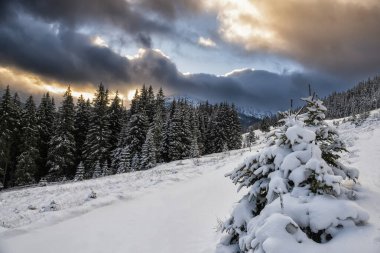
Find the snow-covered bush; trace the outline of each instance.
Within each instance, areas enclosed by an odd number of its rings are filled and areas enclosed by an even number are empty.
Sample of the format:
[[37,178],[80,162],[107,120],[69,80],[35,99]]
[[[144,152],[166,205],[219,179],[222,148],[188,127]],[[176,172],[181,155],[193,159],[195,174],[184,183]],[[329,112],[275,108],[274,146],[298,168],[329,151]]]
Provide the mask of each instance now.
[[39,186],[44,187],[42,186],[47,186],[47,180],[44,176],[43,178],[41,178],[38,184]]
[[40,212],[55,211],[57,211],[59,208],[58,204],[53,200],[52,200],[49,205],[48,205],[41,207]]
[[89,194],[87,199],[96,199],[97,197],[96,191],[95,193],[92,189],[90,193],[91,194]]
[[247,252],[251,253],[257,252],[305,252],[306,245],[326,242],[333,238],[338,232],[346,227],[365,223],[368,219],[368,214],[348,198],[353,195],[351,190],[342,185],[344,179],[351,179],[355,181],[358,177],[358,171],[345,166],[338,161],[340,152],[345,150],[343,143],[339,139],[338,132],[324,122],[326,108],[323,106],[322,102],[314,97],[309,97],[303,100],[307,102],[306,113],[301,115],[288,113],[284,113],[283,126],[269,133],[267,147],[254,154],[232,172],[226,175],[238,186],[238,190],[244,187],[248,188],[248,192],[237,204],[230,218],[224,222],[223,229],[225,234],[217,248],[217,252]]

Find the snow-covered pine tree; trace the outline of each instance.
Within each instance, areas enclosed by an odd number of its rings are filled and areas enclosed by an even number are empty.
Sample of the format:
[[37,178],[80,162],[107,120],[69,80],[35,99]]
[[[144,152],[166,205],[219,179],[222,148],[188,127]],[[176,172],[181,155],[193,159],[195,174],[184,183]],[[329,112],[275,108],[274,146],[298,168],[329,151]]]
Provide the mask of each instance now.
[[164,146],[163,139],[164,135],[163,133],[164,121],[163,123],[164,118],[163,113],[159,107],[157,107],[157,110],[150,128],[152,128],[153,134],[153,140],[156,154],[155,156],[157,161],[159,162],[163,160],[162,155],[161,155],[163,151],[163,144]]
[[131,156],[128,145],[126,145],[121,151],[116,173],[118,174],[127,172],[131,171]]
[[93,106],[90,116],[90,124],[86,139],[84,146],[83,154],[85,158],[85,166],[88,170],[93,171],[95,165],[98,161],[102,163],[107,160],[108,160],[109,156],[110,145],[109,140],[110,136],[108,108],[108,91],[101,82],[92,102]]
[[[142,149],[142,147],[145,141],[147,129],[148,129],[148,125],[147,118],[144,111],[132,115],[128,124],[128,131],[126,141],[128,143],[129,149],[130,154],[133,159],[136,157],[140,157]],[[135,170],[138,168],[134,167],[131,169]]]
[[75,174],[75,156],[74,121],[75,113],[73,100],[70,85],[65,92],[61,107],[59,108],[57,120],[54,134],[50,141],[49,146],[48,159],[47,164],[49,168],[49,180],[56,181],[64,177],[73,177]]
[[74,181],[82,181],[84,178],[85,173],[84,166],[82,161],[80,161],[77,167],[76,172],[74,179]]
[[347,152],[345,145],[341,140],[337,131],[333,126],[331,126],[324,121],[327,108],[323,104],[322,100],[318,99],[316,95],[301,99],[306,102],[306,113],[299,116],[305,123],[305,125],[312,129],[316,134],[316,143],[320,148],[322,152],[322,158],[333,168],[334,174],[339,175],[343,177],[343,179],[350,178],[348,179],[356,180],[358,176],[357,170],[349,168],[338,161],[341,152]]
[[201,154],[201,150],[203,150],[203,145],[201,137],[201,133],[199,127],[199,122],[198,109],[196,108],[192,108],[191,111],[191,116],[190,120],[192,137],[191,140],[191,148],[190,157],[199,157]]
[[20,131],[20,114],[21,110],[19,105],[12,98],[9,86],[7,86],[0,103],[0,180],[5,188],[11,184],[10,180],[10,176],[13,172],[14,174],[16,157],[19,153],[18,148],[19,143],[16,138]]
[[187,105],[184,101],[179,101],[175,107],[173,115],[170,121],[169,132],[168,134],[169,140],[168,152],[170,161],[182,159],[189,156],[190,147],[191,143],[191,131],[189,119],[189,114],[188,110]]
[[124,121],[124,116],[125,116],[123,108],[121,104],[121,100],[119,96],[118,92],[117,90],[114,98],[113,98],[110,106],[108,110],[109,122],[110,135],[109,140],[110,152],[111,152],[117,147],[118,141],[118,137],[122,128],[122,124]]
[[231,121],[230,124],[230,132],[228,136],[228,144],[230,149],[237,149],[241,148],[242,142],[241,131],[241,127],[239,117],[234,104],[232,104],[228,109],[228,114]]
[[[234,183],[239,185],[238,190],[244,187],[248,187],[248,192],[239,202],[232,213],[231,217],[223,225],[223,229],[226,233],[217,248],[217,252],[283,252],[284,245],[293,252],[304,252],[303,245],[309,245],[316,242],[326,242],[339,233],[342,229],[366,222],[368,215],[364,210],[347,198],[345,189],[342,185],[343,177],[334,173],[334,169],[322,158],[322,151],[317,140],[317,129],[308,125],[295,115],[287,113],[283,121],[284,125],[270,134],[267,147],[249,157],[245,162],[228,175]],[[270,239],[270,249],[265,246],[268,239]]]
[[142,147],[142,149],[140,167],[141,170],[144,170],[152,168],[156,166],[156,150],[154,141],[153,128],[152,126],[148,131],[146,137],[146,139]]
[[49,170],[47,163],[48,154],[49,148],[49,144],[54,133],[55,132],[54,127],[55,127],[54,123],[56,119],[57,114],[54,99],[50,95],[48,91],[47,93],[42,96],[41,101],[38,108],[37,115],[39,130],[39,140],[38,144],[39,148],[40,158],[38,165],[37,177],[39,179],[46,176]]
[[223,145],[222,152],[227,153],[228,153],[229,149],[228,145],[226,144],[228,143],[224,143]]
[[169,150],[172,130],[172,122],[174,114],[176,110],[177,104],[175,98],[170,105],[165,121],[164,126],[162,130],[162,148],[160,154],[163,161],[168,162],[171,160],[169,153]]
[[161,87],[157,94],[155,104],[155,108],[156,108],[154,117],[152,125],[154,129],[153,128],[153,133],[154,143],[156,150],[156,158],[157,162],[161,162],[165,159],[163,158],[164,148],[164,141],[165,131],[164,127],[166,119],[166,114],[165,99],[164,94],[162,89]]
[[246,138],[247,146],[250,147],[254,144],[256,143],[257,138],[254,131],[253,127],[250,127],[249,130],[249,132]]
[[102,176],[108,176],[113,174],[111,169],[108,165],[107,162],[104,162],[102,165]]
[[131,169],[132,171],[136,171],[140,169],[140,158],[138,154],[136,153],[135,153],[131,161]]
[[138,112],[140,96],[138,90],[139,89],[136,89],[135,94],[131,102],[130,108],[129,111],[129,117],[130,117]]
[[200,157],[200,153],[198,143],[196,138],[192,138],[191,146],[190,155],[191,158],[198,158]]
[[17,157],[17,161],[15,177],[15,185],[23,185],[32,184],[36,182],[35,178],[37,170],[37,162],[39,158],[38,145],[38,127],[37,122],[36,107],[32,96],[30,96],[25,103],[25,107],[22,114],[22,144],[20,148],[21,154]]
[[102,168],[99,160],[98,159],[95,163],[93,172],[92,177],[93,179],[101,177],[103,173],[102,172]]
[[126,172],[130,170],[130,167],[131,155],[129,151],[128,139],[128,127],[126,123],[123,123],[122,126],[121,132],[119,133],[117,147],[113,150],[112,154],[111,165],[111,169],[118,174]]
[[83,151],[84,145],[88,131],[90,123],[91,104],[89,100],[86,101],[83,96],[81,94],[77,101],[76,109],[74,126],[75,128],[74,135],[76,146],[75,159],[76,157],[76,164],[83,161],[84,159],[83,155]]
[[157,108],[156,107],[156,103],[154,94],[152,86],[149,86],[148,90],[147,99],[146,112],[149,124],[151,124],[153,121],[155,113]]

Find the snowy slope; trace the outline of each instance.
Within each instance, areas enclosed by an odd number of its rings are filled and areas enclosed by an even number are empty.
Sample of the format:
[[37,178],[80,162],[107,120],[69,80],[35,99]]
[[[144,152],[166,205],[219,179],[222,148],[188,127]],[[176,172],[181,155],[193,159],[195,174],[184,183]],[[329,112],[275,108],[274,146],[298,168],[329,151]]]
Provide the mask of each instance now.
[[[28,252],[140,252],[169,253],[173,252],[192,253],[213,252],[220,235],[215,230],[218,218],[224,219],[232,209],[232,204],[240,198],[234,185],[223,175],[230,171],[250,153],[246,150],[232,151],[230,155],[222,154],[215,154],[201,158],[201,166],[194,166],[192,160],[183,160],[180,166],[178,161],[159,166],[149,171],[130,173],[81,182],[11,191],[0,193],[0,225],[0,245],[5,253]],[[380,252],[380,111],[374,111],[369,119],[358,128],[348,122],[339,125],[341,136],[347,144],[350,152],[343,157],[344,162],[360,170],[358,193],[357,203],[369,212],[370,216],[369,224],[350,230],[345,231],[328,243],[312,249],[307,252],[341,252],[348,253],[365,252],[373,253]],[[49,204],[51,200],[57,202],[59,211],[40,212],[41,208]],[[87,199],[92,189],[97,193],[98,199]],[[29,210],[28,205],[34,205],[37,210]],[[259,148],[260,144],[253,148],[252,152]]]
[[[215,246],[217,239],[215,228],[217,224],[217,218],[225,218],[234,202],[238,199],[235,188],[224,176],[234,165],[246,157],[249,151],[240,150],[225,154],[218,154],[202,157],[200,166],[194,166],[193,160],[184,160],[180,166],[178,161],[163,165],[148,171],[130,173],[81,182],[26,189],[2,193],[0,197],[1,201],[0,215],[2,222],[11,228],[0,233],[6,252],[51,252],[51,248],[46,247],[46,242],[54,246],[54,252],[154,252],[211,252]],[[40,207],[49,204],[52,199],[59,205],[59,211],[39,212]],[[97,194],[99,198],[87,200],[92,188]],[[37,210],[28,210],[30,204],[36,206]]]

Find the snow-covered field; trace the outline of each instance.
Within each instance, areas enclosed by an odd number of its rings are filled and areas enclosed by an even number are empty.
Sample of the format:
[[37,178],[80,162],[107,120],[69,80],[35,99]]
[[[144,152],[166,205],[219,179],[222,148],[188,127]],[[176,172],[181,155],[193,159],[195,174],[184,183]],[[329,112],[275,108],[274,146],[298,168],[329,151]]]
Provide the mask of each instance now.
[[[1,230],[0,234],[2,249],[5,253],[20,252],[57,252],[142,252],[211,252],[217,241],[217,218],[225,218],[231,207],[231,203],[239,199],[235,187],[223,175],[248,155],[250,151],[246,150],[232,151],[228,154],[223,153],[211,155],[200,158],[200,166],[195,166],[193,160],[176,161],[159,166],[151,170],[124,174],[86,181],[3,192],[0,196],[0,218]],[[57,211],[49,210],[49,205],[54,200],[57,204]],[[97,195],[96,199],[88,198],[93,190]]]
[[[0,193],[0,253],[30,252],[140,252],[169,253],[173,252],[190,253],[213,252],[221,234],[215,231],[218,224],[217,219],[223,219],[227,217],[232,208],[232,204],[241,198],[236,192],[236,188],[224,175],[245,159],[251,153],[246,149],[225,154],[214,154],[200,158],[200,166],[195,166],[192,160],[178,161],[159,166],[149,171],[136,172],[79,182],[9,191]],[[365,123],[358,127],[348,123],[340,124],[338,129],[350,152],[343,157],[344,162],[360,170],[360,184],[357,203],[371,214],[369,223],[364,226],[342,233],[320,249],[329,252],[380,252],[380,111],[375,111]],[[57,210],[50,210],[50,203],[54,200]],[[96,199],[88,197],[93,190],[97,195]],[[255,152],[262,145],[257,145],[251,151]]]

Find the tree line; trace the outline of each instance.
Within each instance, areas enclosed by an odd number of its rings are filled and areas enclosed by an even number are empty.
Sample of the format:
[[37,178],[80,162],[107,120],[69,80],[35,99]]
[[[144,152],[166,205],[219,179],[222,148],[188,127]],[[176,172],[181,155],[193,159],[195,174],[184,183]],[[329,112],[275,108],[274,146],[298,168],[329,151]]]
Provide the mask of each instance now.
[[128,110],[117,91],[111,100],[110,92],[100,83],[92,100],[86,99],[81,95],[75,103],[69,86],[63,96],[63,100],[57,110],[53,96],[48,93],[43,95],[38,107],[31,95],[23,104],[17,93],[12,94],[8,85],[2,97],[0,103],[0,187],[8,187],[31,184],[44,180],[52,182],[70,179],[79,180],[132,171],[149,169],[160,163],[195,157],[212,153],[241,148],[241,128],[238,115],[234,105],[223,103],[213,105],[206,102],[195,106],[183,99],[167,102],[162,88],[155,94],[152,87],[144,86],[136,92]]
[[375,76],[374,78],[370,78],[366,81],[362,81],[354,87],[346,91],[342,92],[335,92],[323,99],[324,103],[328,109],[326,113],[326,118],[340,118],[344,117],[353,116],[367,112],[375,109],[380,108],[380,76]]

